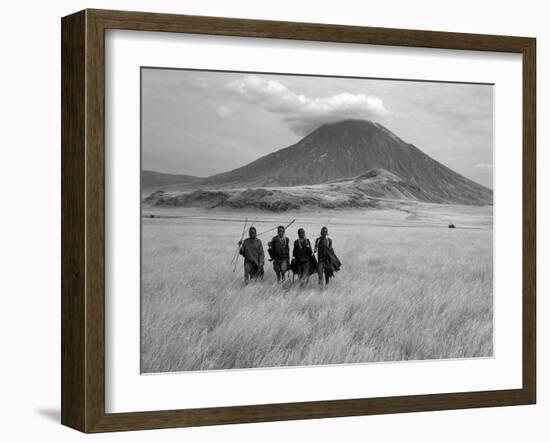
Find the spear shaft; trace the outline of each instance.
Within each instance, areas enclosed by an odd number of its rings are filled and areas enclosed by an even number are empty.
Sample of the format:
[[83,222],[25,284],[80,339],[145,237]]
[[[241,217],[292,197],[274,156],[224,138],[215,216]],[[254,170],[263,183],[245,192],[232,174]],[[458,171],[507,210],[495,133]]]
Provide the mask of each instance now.
[[238,260],[239,253],[241,246],[241,244],[240,244],[244,237],[246,232],[246,228],[248,223],[248,218],[246,218],[242,233],[237,249],[233,258],[231,261],[231,265],[234,261],[235,263],[234,267],[233,269],[233,273],[234,271],[235,273]]
[[[273,227],[273,228],[266,230],[256,235],[259,236],[269,232],[277,229],[277,227]],[[293,219],[290,223],[285,226],[285,230],[292,225],[295,221],[295,219]]]

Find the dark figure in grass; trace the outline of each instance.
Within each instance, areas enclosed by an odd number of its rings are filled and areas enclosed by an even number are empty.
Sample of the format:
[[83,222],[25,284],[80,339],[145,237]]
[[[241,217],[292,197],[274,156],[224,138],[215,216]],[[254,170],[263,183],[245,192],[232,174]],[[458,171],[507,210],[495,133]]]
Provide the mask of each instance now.
[[244,258],[244,278],[245,284],[248,284],[250,280],[257,280],[258,278],[262,279],[264,272],[264,254],[263,245],[260,239],[256,237],[256,231],[255,227],[250,227],[249,232],[249,238],[239,241],[240,248],[239,252]]
[[325,288],[329,284],[329,279],[334,276],[334,273],[340,270],[341,264],[340,260],[335,255],[333,247],[332,239],[328,237],[328,227],[322,227],[319,238],[316,239],[314,251],[317,253],[317,258],[318,262],[317,266],[317,270],[319,281],[319,286],[322,291],[323,287],[323,275],[324,277]]
[[299,276],[301,288],[307,286],[311,274],[317,271],[317,262],[314,255],[311,243],[307,237],[304,229],[300,228],[298,231],[298,239],[294,241],[293,252],[293,262],[295,273]]
[[279,225],[277,229],[277,234],[268,244],[268,252],[273,263],[273,267],[277,277],[277,282],[281,283],[285,281],[285,276],[289,269],[289,261],[290,257],[289,240],[285,235],[285,227]]

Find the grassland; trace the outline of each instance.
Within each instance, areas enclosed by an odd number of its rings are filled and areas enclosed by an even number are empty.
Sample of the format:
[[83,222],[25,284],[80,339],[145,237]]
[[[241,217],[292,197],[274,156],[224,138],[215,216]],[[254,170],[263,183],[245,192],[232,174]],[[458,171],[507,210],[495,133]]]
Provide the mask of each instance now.
[[[276,215],[263,212],[219,211],[199,209],[145,209],[142,225],[142,291],[141,368],[143,373],[177,371],[456,358],[491,356],[493,351],[492,208],[414,204],[386,210],[299,212]],[[297,218],[288,234],[294,240],[297,227],[304,227],[312,240],[327,221],[335,249],[344,265],[326,291],[318,291],[316,278],[312,278],[308,288],[300,289],[297,284],[286,291],[276,284],[274,274],[268,262],[264,281],[242,287],[242,259],[234,274],[230,263],[246,215],[260,231]],[[261,236],[265,246],[272,233]],[[457,229],[446,228],[451,221]]]

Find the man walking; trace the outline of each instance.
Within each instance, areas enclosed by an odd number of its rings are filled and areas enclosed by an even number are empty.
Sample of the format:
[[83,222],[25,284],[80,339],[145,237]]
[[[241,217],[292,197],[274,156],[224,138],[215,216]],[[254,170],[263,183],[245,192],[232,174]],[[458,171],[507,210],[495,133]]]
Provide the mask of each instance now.
[[300,286],[303,287],[307,286],[312,270],[316,270],[316,268],[312,268],[312,262],[315,258],[311,244],[308,238],[306,238],[305,230],[301,227],[298,231],[298,239],[294,241],[293,252],[293,256],[296,268],[300,281]]
[[279,225],[277,229],[278,234],[268,243],[268,252],[273,262],[273,267],[277,277],[277,282],[281,283],[285,282],[285,275],[289,268],[289,259],[290,255],[289,244],[289,240],[285,235],[285,227]]
[[239,245],[240,247],[239,252],[244,258],[244,280],[246,285],[253,279],[263,278],[264,270],[264,252],[262,243],[260,239],[256,237],[256,231],[255,227],[250,227],[249,232],[249,238],[239,241]]
[[317,254],[318,263],[317,268],[320,289],[323,290],[323,274],[324,276],[325,288],[328,284],[330,278],[334,276],[334,272],[340,270],[341,264],[334,252],[332,239],[328,237],[328,227],[322,227],[319,238],[316,239],[315,248],[314,250]]

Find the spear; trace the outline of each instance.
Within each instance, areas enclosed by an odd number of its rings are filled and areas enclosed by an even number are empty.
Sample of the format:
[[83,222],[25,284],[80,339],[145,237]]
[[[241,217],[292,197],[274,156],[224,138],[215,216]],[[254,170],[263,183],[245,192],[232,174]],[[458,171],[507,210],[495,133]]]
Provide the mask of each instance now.
[[[266,230],[256,235],[259,236],[269,232],[277,229],[277,227],[273,227],[273,228]],[[290,223],[285,226],[285,230],[292,225],[295,221],[295,219],[293,219]]]
[[285,226],[285,230],[286,232],[286,228],[287,230],[289,226],[290,227],[295,221],[295,219],[293,219],[290,223]]
[[246,228],[248,223],[248,218],[246,218],[241,237],[234,256],[231,262],[232,265],[233,261],[235,262],[234,268],[233,269],[233,273],[234,271],[235,273],[238,260],[239,253],[241,246],[241,242],[244,238],[246,232]]

